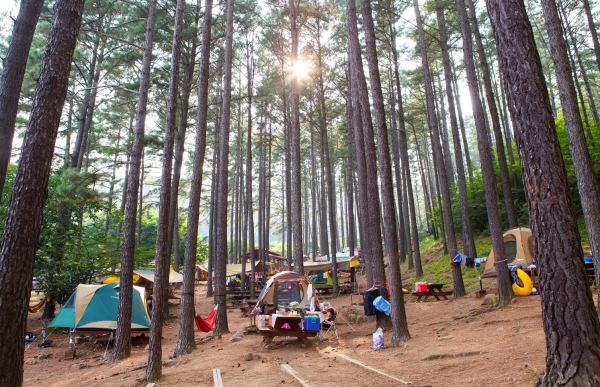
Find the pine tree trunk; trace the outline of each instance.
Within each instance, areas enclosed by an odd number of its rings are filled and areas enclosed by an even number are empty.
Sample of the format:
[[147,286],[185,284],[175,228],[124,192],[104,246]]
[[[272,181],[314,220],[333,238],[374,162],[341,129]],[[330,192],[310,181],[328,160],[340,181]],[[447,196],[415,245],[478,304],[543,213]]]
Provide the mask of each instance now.
[[311,157],[310,161],[311,165],[311,185],[312,217],[312,242],[311,244],[313,261],[316,261],[316,255],[319,250],[319,244],[317,228],[317,209],[316,178],[315,153],[314,151],[315,147],[314,142],[314,132],[311,124],[310,139],[310,147]]
[[457,74],[456,67],[452,65],[452,80],[454,88],[454,93],[456,96],[456,106],[460,129],[461,134],[462,146],[463,146],[469,181],[473,181],[473,168],[470,156],[469,148],[468,143],[466,136],[466,132],[464,120],[462,113],[459,90],[457,82]]
[[396,345],[410,338],[404,305],[404,301],[398,255],[398,243],[397,224],[394,205],[393,180],[391,167],[390,152],[388,141],[388,131],[385,113],[385,104],[382,91],[377,53],[375,30],[370,0],[361,0],[361,7],[363,18],[368,63],[377,132],[377,145],[380,176],[381,194],[383,208],[382,215],[385,246],[385,254],[388,260],[388,279],[390,294],[391,321],[393,330],[392,345]]
[[[175,224],[178,217],[178,210],[179,187],[185,147],[185,141],[188,123],[189,105],[196,59],[196,39],[193,39],[190,50],[185,58],[187,62],[184,68],[184,78],[182,82],[181,104],[178,128],[176,135],[172,183],[171,189],[170,222],[167,244],[169,249],[174,248],[173,242],[178,231]],[[196,10],[195,25],[195,29],[198,30],[198,25],[200,13],[199,5]],[[179,271],[180,260],[175,258],[174,263],[175,270]],[[170,249],[167,255],[171,256]],[[178,254],[174,257],[178,258]]]
[[123,360],[131,355],[131,330],[133,283],[133,275],[137,208],[138,210],[138,190],[140,186],[140,171],[142,170],[145,124],[148,99],[148,92],[150,85],[150,74],[152,58],[152,48],[157,0],[150,0],[146,27],[145,44],[136,111],[136,122],[126,190],[126,208],[124,221],[123,244],[121,258],[121,276],[119,296],[119,306],[118,323],[113,353],[112,360]]
[[[367,266],[367,271],[371,273],[371,281],[367,286],[379,286],[381,294],[387,294],[387,290],[382,288],[385,284],[385,272],[383,260],[380,202],[377,179],[377,157],[366,80],[363,70],[358,37],[356,7],[353,0],[348,0],[346,4],[347,12],[350,59],[352,74],[353,105],[357,106],[356,110],[360,110],[361,123],[355,123],[355,138],[362,142],[356,146],[364,149],[366,181],[366,190],[360,200],[366,200],[367,206],[363,213],[366,223],[364,237],[369,243],[363,246],[361,254],[364,258]],[[391,327],[391,319],[382,313],[377,314],[377,326],[386,329]],[[398,249],[396,243],[393,249]],[[369,282],[369,273],[366,278]]]
[[495,100],[491,81],[491,77],[485,51],[479,29],[474,6],[473,0],[467,0],[470,14],[470,20],[475,40],[476,46],[486,98],[489,108],[496,148],[497,159],[500,171],[503,196],[509,227],[513,228],[518,226],[516,210],[513,199],[511,188],[509,171],[506,159],[504,143],[498,110]]
[[84,152],[86,140],[85,131],[87,127],[86,122],[90,108],[92,95],[92,86],[95,76],[98,59],[98,55],[99,39],[96,38],[92,50],[92,55],[89,62],[89,72],[87,78],[85,81],[85,87],[84,95],[79,114],[79,125],[70,161],[70,167],[79,171],[81,166],[80,161]]
[[[593,119],[596,124],[599,122],[599,118],[598,113],[591,89],[590,84],[585,67],[582,61],[578,46],[577,37],[574,35],[565,10],[561,2],[559,5],[563,15],[563,20],[566,31],[571,40],[573,50],[579,66],[588,98]],[[574,66],[572,70],[575,70]]]
[[356,243],[355,218],[354,203],[354,161],[353,132],[354,130],[351,109],[352,100],[349,94],[346,98],[346,116],[348,132],[347,133],[348,161],[347,165],[346,184],[347,200],[346,198],[348,226],[348,247],[351,256],[355,255]]
[[153,297],[152,322],[149,342],[148,363],[145,379],[150,382],[158,380],[162,375],[162,330],[163,322],[168,315],[168,305],[170,249],[168,244],[169,214],[171,203],[170,197],[171,193],[171,177],[173,162],[174,136],[177,128],[176,116],[177,112],[177,102],[179,86],[179,76],[182,38],[182,31],[185,8],[185,0],[177,0],[171,59],[171,70],[168,95],[162,166],[162,171],[157,228],[154,282]]
[[34,97],[28,128],[23,142],[21,156],[13,187],[13,191],[0,244],[0,328],[0,385],[8,387],[17,387],[23,384],[24,337],[25,333],[35,257],[40,234],[43,212],[48,193],[48,185],[55,145],[62,112],[67,93],[72,59],[81,23],[84,4],[84,0],[58,0],[55,5],[53,16]]
[[321,27],[320,20],[317,20],[317,38],[316,42],[317,46],[318,76],[317,86],[319,102],[320,106],[319,111],[319,125],[321,134],[322,162],[324,165],[326,187],[323,196],[328,195],[326,200],[327,206],[322,209],[326,208],[329,221],[330,243],[330,252],[332,264],[333,291],[333,298],[339,297],[338,282],[337,261],[336,254],[338,247],[336,241],[336,225],[335,192],[333,175],[330,157],[329,145],[327,131],[327,114],[325,99],[325,86],[323,76],[322,48],[320,39],[321,33]]
[[[406,243],[406,247],[409,257],[409,262],[413,262],[413,252],[414,256],[415,275],[418,277],[422,276],[423,272],[420,253],[420,241],[415,207],[414,193],[408,151],[408,144],[404,114],[404,109],[402,91],[400,84],[398,57],[396,46],[396,32],[394,26],[391,27],[392,45],[392,52],[394,63],[394,74],[396,81],[396,87],[398,94],[397,102],[398,104],[399,130],[399,146],[401,161],[403,168],[403,174],[406,186],[405,195],[408,200],[403,201],[407,206],[410,219],[410,224],[411,230],[409,234],[406,226],[406,230],[409,235],[412,233],[412,237],[407,239]],[[407,211],[403,211],[406,215]]]
[[543,0],[542,2],[546,27],[559,88],[562,111],[565,119],[569,141],[569,146],[573,160],[579,193],[590,244],[591,254],[595,261],[596,275],[596,281],[600,281],[600,190],[596,181],[579,111],[575,89],[571,75],[571,70],[567,53],[568,48],[564,40],[556,2],[552,0]]
[[215,304],[219,307],[213,331],[214,337],[229,332],[227,320],[226,295],[227,232],[227,224],[225,220],[227,216],[228,169],[229,147],[230,119],[233,49],[233,16],[234,0],[227,0],[226,13],[226,32],[223,86],[223,100],[219,138],[219,156],[217,161],[218,165],[216,179],[217,179],[216,218],[216,230],[215,281]]
[[[213,0],[205,0],[205,5],[202,29],[202,40],[201,47],[200,72],[198,79],[198,107],[196,125],[196,139],[188,208],[187,229],[184,252],[184,265],[180,323],[179,332],[179,338],[174,352],[174,356],[180,356],[191,352],[196,349],[194,337],[194,318],[195,314],[194,303],[194,289],[195,285],[194,274],[196,258],[200,204],[201,188],[206,144],[206,136],[208,101],[208,92],[210,57],[212,13]],[[212,272],[208,271],[207,289],[211,289]]]
[[0,202],[6,177],[7,168],[10,161],[12,150],[12,145],[20,95],[30,49],[34,34],[44,2],[43,0],[22,0],[17,18],[14,23],[10,44],[3,60],[3,70],[0,76]]
[[468,84],[470,92],[477,135],[485,198],[489,226],[495,258],[496,271],[498,284],[499,305],[507,305],[513,297],[504,247],[503,234],[497,202],[496,182],[489,142],[488,131],[485,126],[485,118],[477,84],[477,79],[473,54],[472,37],[464,0],[456,0],[456,5],[461,27],[463,42],[463,53]]
[[450,57],[448,49],[445,17],[442,3],[438,0],[436,5],[438,29],[440,37],[440,43],[442,54],[446,91],[454,149],[455,161],[457,172],[457,181],[459,196],[461,215],[463,246],[464,253],[471,258],[477,257],[473,233],[471,225],[466,183],[465,173],[464,169],[458,124],[454,102],[452,82],[452,73],[450,63]]
[[[254,224],[253,220],[254,216],[252,194],[252,152],[253,148],[252,143],[252,103],[254,74],[255,66],[254,49],[253,42],[248,41],[248,35],[246,35],[246,60],[247,82],[248,105],[247,106],[247,117],[246,162],[245,188],[244,209],[243,242],[242,248],[244,257],[249,248],[251,264],[251,275],[254,275]],[[254,281],[251,282],[251,298],[255,297]],[[246,273],[246,259],[242,259],[242,272]]]
[[[428,110],[428,121],[432,139],[433,154],[438,171],[445,171],[442,149],[439,140],[439,133],[436,115],[434,110],[435,102],[425,43],[423,27],[417,0],[413,0],[419,36],[419,44],[421,55],[424,77]],[[444,209],[445,229],[447,234],[450,257],[453,257],[457,250],[457,246],[453,223],[452,206],[448,180],[445,173],[438,173],[439,180]],[[466,294],[462,277],[460,266],[452,266],[454,293],[454,299],[458,299]]]
[[590,5],[588,0],[582,0],[587,19],[590,32],[592,39],[596,61],[597,66],[600,71],[600,45],[598,37],[591,10]]
[[[519,144],[521,165],[532,229],[534,249],[539,271],[539,281],[541,292],[542,320],[546,337],[546,372],[538,385],[544,386],[566,385],[573,386],[590,386],[600,384],[600,328],[583,262],[579,257],[583,256],[576,218],[574,214],[567,176],[557,136],[541,65],[528,17],[522,0],[488,0],[487,6],[498,50],[500,68],[506,80],[516,140]],[[514,63],[523,64],[516,67]]]
[[391,111],[391,117],[392,133],[391,131],[392,146],[393,162],[394,166],[393,170],[395,179],[397,215],[398,232],[399,238],[398,242],[399,254],[399,258],[400,262],[405,262],[407,254],[407,245],[409,244],[406,231],[404,225],[405,210],[408,208],[405,201],[403,194],[404,179],[402,177],[402,170],[403,166],[400,162],[399,140],[396,115],[396,109],[395,92],[392,77],[393,77],[391,68],[389,72],[389,81],[390,99],[389,103],[392,108]]
[[[293,255],[294,271],[300,274],[304,274],[303,262],[301,205],[301,165],[300,142],[299,101],[299,83],[297,77],[293,77],[291,81],[291,123],[290,128],[291,152],[291,203],[290,201],[293,250]],[[289,14],[291,25],[291,62],[293,66],[298,60],[298,45],[299,35],[298,16],[299,0],[289,0]]]

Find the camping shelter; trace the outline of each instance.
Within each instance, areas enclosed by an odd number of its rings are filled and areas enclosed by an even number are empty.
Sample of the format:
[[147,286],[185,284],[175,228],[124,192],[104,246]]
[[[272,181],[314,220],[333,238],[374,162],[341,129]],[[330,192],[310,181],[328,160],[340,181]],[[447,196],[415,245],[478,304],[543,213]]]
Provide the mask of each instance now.
[[310,301],[308,291],[309,283],[305,277],[297,273],[288,271],[284,271],[276,274],[269,279],[257,299],[256,307],[258,308],[265,304],[271,307],[276,307],[276,305],[288,304],[292,302],[298,302],[297,308],[308,308]]
[[[304,269],[309,282],[313,284],[316,289],[325,290],[333,289],[333,282],[330,273],[333,266],[332,261],[323,261],[313,262],[309,261],[304,263]],[[346,271],[351,271],[350,282],[355,282],[355,267],[360,266],[360,261],[358,257],[354,256],[351,257],[347,256],[346,257],[336,258],[338,274],[338,285],[340,281],[341,272]]]
[[[115,330],[117,326],[119,295],[119,282],[101,285],[90,285],[80,284],[75,290],[48,327],[60,327],[81,330]],[[145,293],[143,288],[134,286],[133,293],[131,329],[136,330],[146,330],[150,328],[150,319],[146,307]]]
[[[503,235],[503,242],[508,266],[513,266],[517,265],[522,267],[526,267],[532,264],[534,259],[533,240],[531,230],[527,228],[520,227],[507,230]],[[495,259],[493,248],[488,257],[483,275],[484,278],[496,276]]]

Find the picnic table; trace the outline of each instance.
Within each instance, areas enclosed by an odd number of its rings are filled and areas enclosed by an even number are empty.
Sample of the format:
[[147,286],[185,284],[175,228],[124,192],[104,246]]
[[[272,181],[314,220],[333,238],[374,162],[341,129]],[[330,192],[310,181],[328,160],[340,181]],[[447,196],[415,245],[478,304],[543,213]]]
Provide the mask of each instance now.
[[303,344],[308,345],[309,343],[308,338],[317,336],[318,331],[307,331],[303,330],[302,323],[303,318],[300,316],[294,316],[272,315],[272,327],[259,327],[258,332],[263,338],[262,346],[264,347],[270,344],[274,337],[296,337],[303,342]]
[[444,300],[448,300],[447,296],[453,294],[453,291],[443,291],[444,284],[427,284],[427,291],[414,291],[409,294],[417,297],[417,302],[421,302],[421,300],[426,301],[431,297],[434,297],[438,302],[443,298]]

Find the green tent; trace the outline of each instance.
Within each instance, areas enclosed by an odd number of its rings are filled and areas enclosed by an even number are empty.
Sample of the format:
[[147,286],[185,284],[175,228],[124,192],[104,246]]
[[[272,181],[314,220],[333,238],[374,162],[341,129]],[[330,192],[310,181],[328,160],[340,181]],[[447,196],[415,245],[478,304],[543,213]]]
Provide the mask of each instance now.
[[[117,323],[119,296],[119,283],[112,283],[101,285],[88,285],[80,284],[73,293],[52,322],[48,327],[60,327],[71,328],[81,330],[89,329],[100,330],[115,330],[117,327]],[[150,329],[150,319],[146,309],[145,290],[140,287],[134,286],[133,293],[131,329]]]

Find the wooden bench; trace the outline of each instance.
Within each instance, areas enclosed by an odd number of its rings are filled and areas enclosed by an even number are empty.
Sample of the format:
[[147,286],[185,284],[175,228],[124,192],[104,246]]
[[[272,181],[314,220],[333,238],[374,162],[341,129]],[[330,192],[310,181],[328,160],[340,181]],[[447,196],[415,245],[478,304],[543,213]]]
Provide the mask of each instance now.
[[448,296],[453,294],[453,291],[442,291],[444,284],[428,284],[428,291],[413,291],[408,294],[412,295],[417,297],[417,302],[426,301],[431,297],[434,297],[438,301],[442,300],[440,299],[448,300]]

